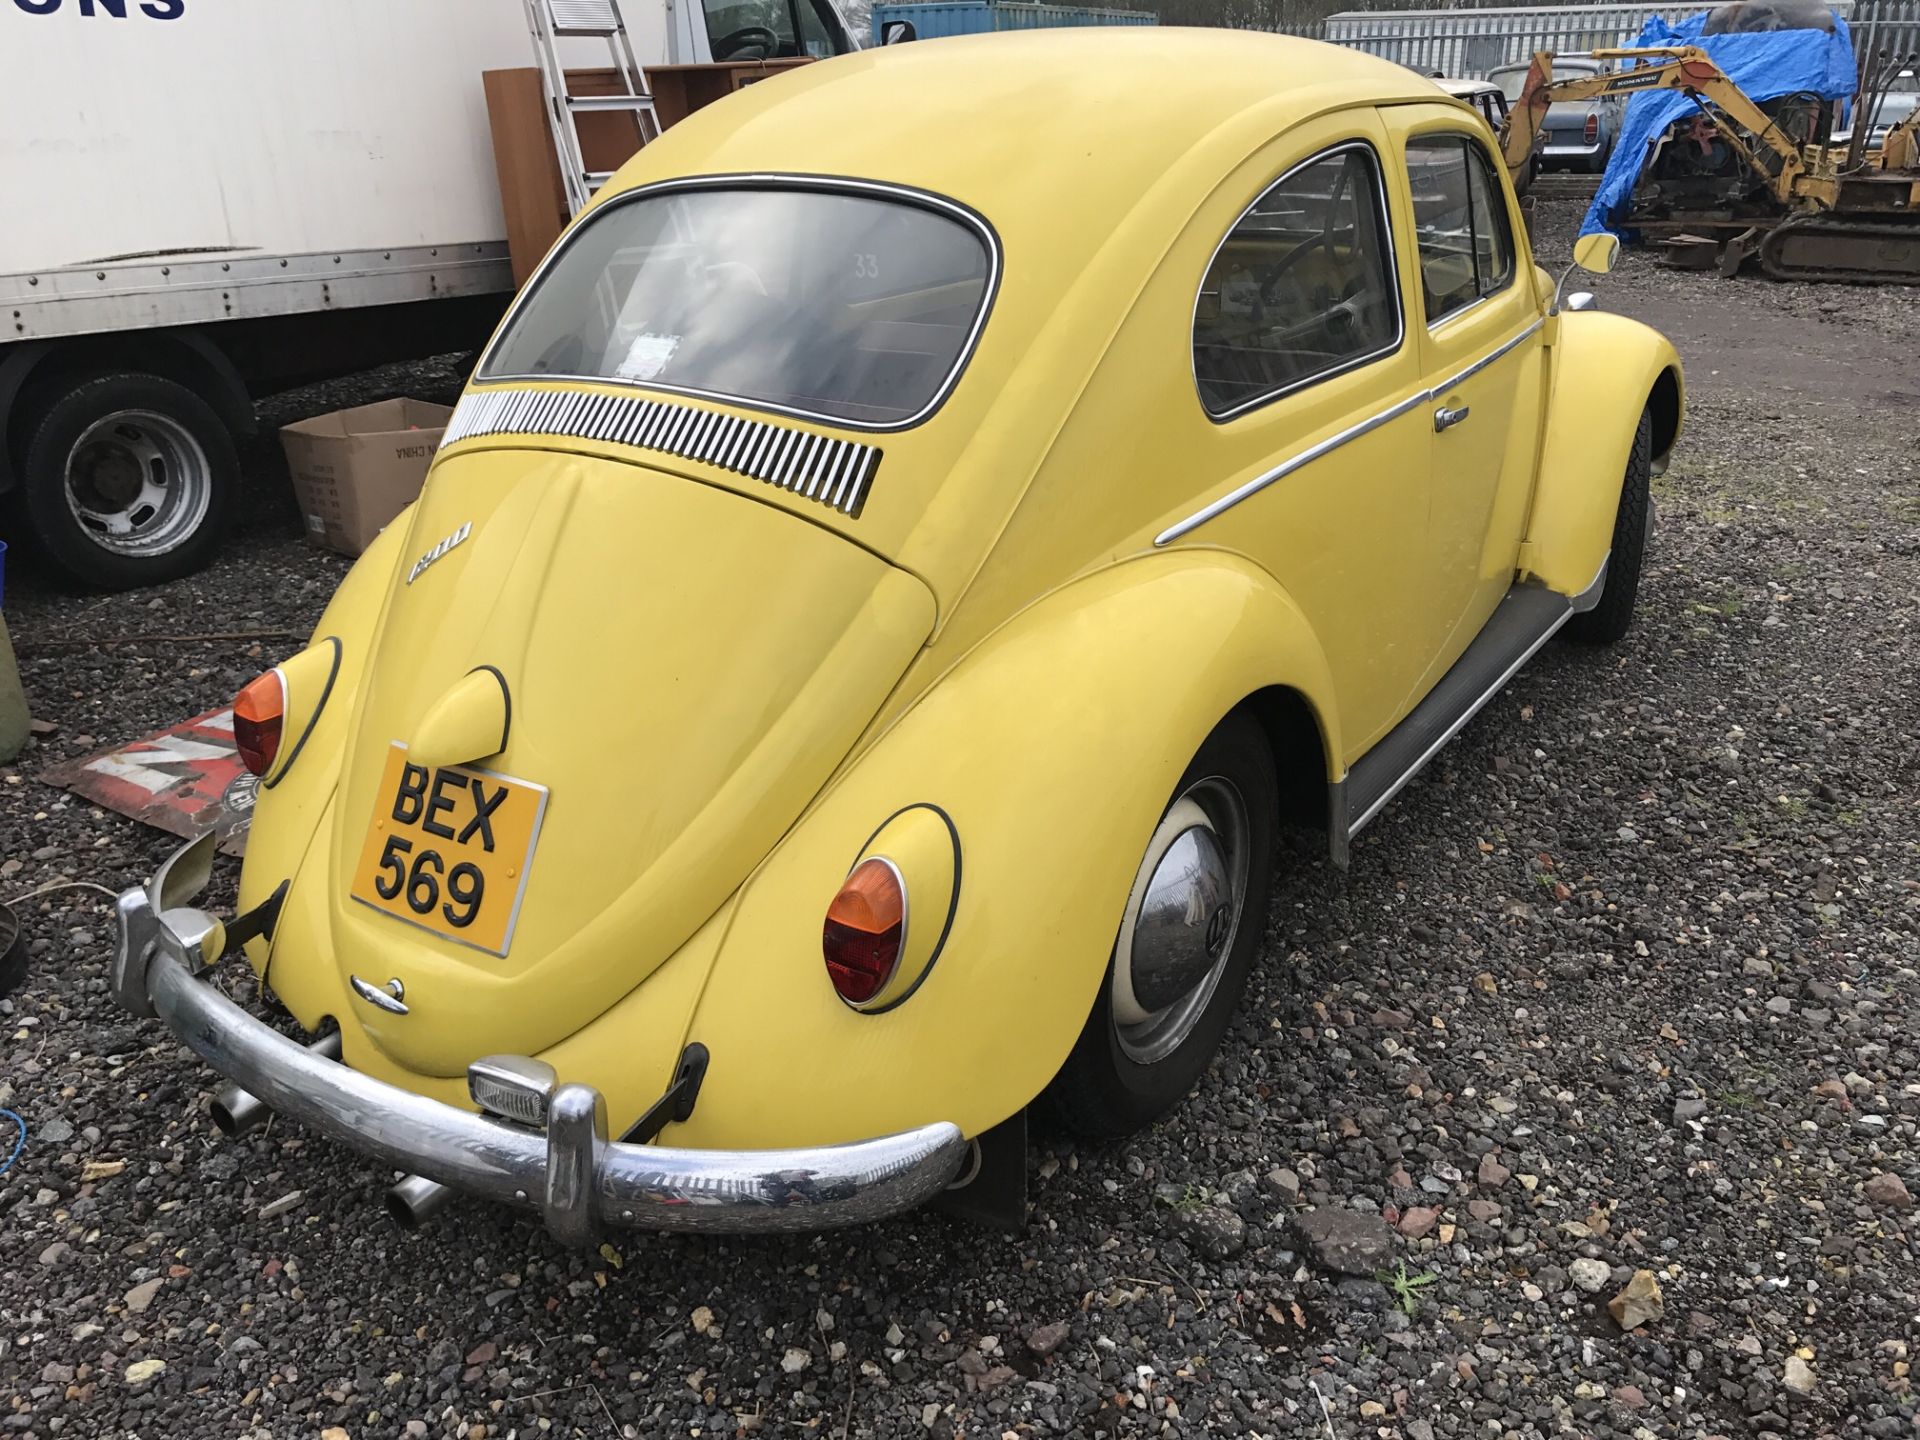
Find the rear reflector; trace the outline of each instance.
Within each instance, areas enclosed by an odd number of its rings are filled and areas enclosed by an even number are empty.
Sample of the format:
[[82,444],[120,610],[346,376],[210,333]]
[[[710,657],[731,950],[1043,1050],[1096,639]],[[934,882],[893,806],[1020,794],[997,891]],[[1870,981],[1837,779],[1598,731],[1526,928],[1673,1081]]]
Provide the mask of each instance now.
[[875,856],[857,866],[830,904],[823,927],[823,954],[833,988],[847,1004],[859,1008],[876,999],[897,969],[905,938],[906,898],[903,881],[893,863]]
[[246,768],[255,776],[263,776],[271,769],[281,743],[286,703],[286,686],[280,671],[276,668],[256,678],[241,690],[233,705],[233,728],[236,748]]

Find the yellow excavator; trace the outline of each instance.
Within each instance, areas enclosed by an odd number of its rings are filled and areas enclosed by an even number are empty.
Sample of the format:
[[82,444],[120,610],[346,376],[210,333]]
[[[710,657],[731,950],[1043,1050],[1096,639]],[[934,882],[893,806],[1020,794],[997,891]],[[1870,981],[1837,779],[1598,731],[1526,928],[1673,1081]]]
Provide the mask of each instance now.
[[1621,62],[1619,68],[1553,81],[1551,53],[1536,52],[1521,94],[1500,133],[1504,160],[1511,173],[1527,165],[1551,104],[1662,88],[1683,92],[1701,112],[1684,130],[1677,124],[1657,141],[1635,187],[1627,225],[1681,250],[1709,245],[1723,275],[1731,275],[1753,254],[1773,278],[1868,283],[1920,283],[1920,112],[1895,127],[1875,153],[1831,138],[1835,108],[1807,97],[1790,97],[1768,109],[1754,102],[1698,47],[1678,46],[1587,51],[1594,60]]

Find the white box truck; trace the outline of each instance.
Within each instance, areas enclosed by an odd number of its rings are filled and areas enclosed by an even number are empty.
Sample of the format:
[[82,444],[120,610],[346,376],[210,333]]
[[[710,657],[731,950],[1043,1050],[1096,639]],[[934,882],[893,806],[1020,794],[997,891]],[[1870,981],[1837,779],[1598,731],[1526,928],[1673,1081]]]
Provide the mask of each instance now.
[[[481,73],[534,63],[525,0],[0,0],[0,492],[51,561],[85,582],[115,588],[167,580],[202,565],[216,546],[240,485],[233,438],[253,428],[252,396],[393,360],[478,347],[504,308],[512,285]],[[831,0],[745,0],[732,4],[628,0],[620,7],[644,63],[704,61],[736,52],[806,53],[803,21],[825,16],[837,50],[851,43]],[[600,43],[568,41],[563,64],[605,64]]]

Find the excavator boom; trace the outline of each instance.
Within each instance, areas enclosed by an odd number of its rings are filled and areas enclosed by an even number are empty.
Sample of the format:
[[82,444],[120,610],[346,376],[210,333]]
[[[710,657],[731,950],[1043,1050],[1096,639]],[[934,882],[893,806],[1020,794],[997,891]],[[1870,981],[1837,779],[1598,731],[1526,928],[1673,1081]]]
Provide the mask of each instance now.
[[1703,50],[1688,46],[1586,51],[1588,59],[1636,61],[1619,69],[1557,81],[1552,79],[1552,52],[1535,52],[1520,98],[1511,110],[1501,134],[1503,161],[1515,176],[1531,157],[1536,137],[1552,104],[1659,89],[1674,89],[1705,100],[1750,135],[1771,153],[1775,163],[1765,164],[1752,148],[1730,134],[1724,136],[1784,205],[1799,194],[1805,167],[1799,147],[1725,75]]
[[1749,255],[1757,255],[1764,270],[1774,278],[1879,283],[1920,283],[1920,112],[1905,120],[1885,137],[1876,166],[1854,168],[1817,153],[1811,166],[1801,144],[1739,88],[1702,49],[1689,46],[1584,51],[1588,58],[1620,62],[1619,68],[1554,81],[1552,53],[1537,52],[1499,138],[1504,162],[1516,178],[1529,162],[1551,104],[1656,89],[1676,90],[1688,96],[1715,124],[1716,138],[1754,175],[1766,196],[1757,212],[1730,219],[1725,211],[1689,216],[1672,201],[1657,222],[1676,241],[1694,227],[1719,236],[1720,273],[1732,275]]

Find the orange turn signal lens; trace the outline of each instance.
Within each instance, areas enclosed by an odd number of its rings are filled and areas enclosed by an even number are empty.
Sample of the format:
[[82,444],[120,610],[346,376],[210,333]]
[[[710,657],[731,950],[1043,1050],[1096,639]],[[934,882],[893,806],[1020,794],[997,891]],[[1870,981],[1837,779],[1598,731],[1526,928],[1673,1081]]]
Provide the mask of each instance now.
[[286,686],[280,671],[276,668],[250,681],[239,693],[233,705],[233,726],[236,748],[247,769],[256,776],[264,776],[272,767],[281,743],[286,705]]
[[898,966],[905,939],[907,901],[902,877],[890,861],[871,857],[856,867],[829,906],[823,928],[823,952],[830,979],[840,998],[856,1008],[873,1000],[886,986]]

